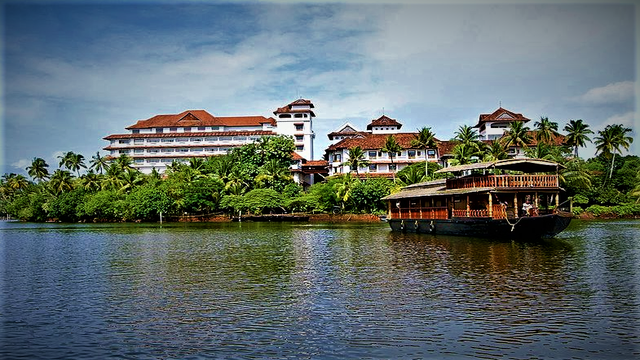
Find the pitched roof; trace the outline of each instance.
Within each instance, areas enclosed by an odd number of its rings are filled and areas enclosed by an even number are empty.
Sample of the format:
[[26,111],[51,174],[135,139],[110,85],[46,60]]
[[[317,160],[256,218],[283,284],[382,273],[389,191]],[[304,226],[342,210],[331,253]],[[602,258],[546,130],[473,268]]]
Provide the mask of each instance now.
[[293,109],[292,107],[296,105],[309,105],[309,108],[314,108],[314,107],[313,103],[309,100],[303,99],[299,99],[283,107],[277,109],[273,112],[275,116],[276,115],[280,113],[286,113],[307,112],[311,113],[311,116],[315,117],[315,116],[314,112],[308,109]]
[[497,110],[490,114],[480,114],[478,122],[474,127],[480,127],[481,124],[485,122],[506,122],[521,121],[526,122],[531,120],[527,118],[522,115],[523,114],[513,112],[503,108],[499,107]]
[[157,115],[151,118],[144,120],[140,120],[135,124],[125,128],[128,129],[140,129],[160,127],[180,127],[203,126],[260,126],[264,123],[268,123],[272,125],[276,124],[275,119],[261,116],[218,117],[215,117],[204,110],[187,110],[177,114],[171,114]]
[[402,124],[398,122],[394,119],[388,117],[384,115],[383,114],[380,118],[372,120],[370,124],[368,125],[367,126],[367,130],[372,130],[373,125],[374,126],[396,126],[399,130],[402,126]]
[[411,141],[417,138],[417,133],[406,133],[382,134],[360,133],[362,136],[343,139],[337,143],[329,146],[327,150],[349,149],[356,146],[360,146],[364,150],[368,150],[373,149],[377,150],[383,148],[388,136],[393,136],[403,149],[413,148],[411,145]]

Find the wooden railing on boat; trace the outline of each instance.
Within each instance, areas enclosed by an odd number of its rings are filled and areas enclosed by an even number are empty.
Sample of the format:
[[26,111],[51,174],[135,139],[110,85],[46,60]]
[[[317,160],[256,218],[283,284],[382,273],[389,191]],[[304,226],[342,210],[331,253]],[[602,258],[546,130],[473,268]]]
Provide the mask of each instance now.
[[484,176],[475,176],[452,179],[447,179],[446,184],[446,189],[474,188],[477,187],[497,187],[514,188],[559,187],[559,182],[558,175],[486,175]]
[[[400,219],[448,219],[448,212],[446,207],[413,207],[409,208],[395,208],[391,209],[391,218]],[[493,207],[491,217],[487,209],[462,210],[454,209],[452,211],[452,217],[482,217],[505,218],[508,216],[505,208],[498,204],[494,204]]]
[[410,208],[395,208],[391,209],[391,218],[414,219],[448,219],[447,207],[412,207]]

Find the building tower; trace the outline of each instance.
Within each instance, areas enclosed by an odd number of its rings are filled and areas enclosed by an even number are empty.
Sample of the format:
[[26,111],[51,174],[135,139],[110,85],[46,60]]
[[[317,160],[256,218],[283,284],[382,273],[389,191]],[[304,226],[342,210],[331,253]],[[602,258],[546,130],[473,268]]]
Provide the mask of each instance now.
[[314,105],[310,100],[299,99],[283,107],[279,108],[273,112],[276,117],[277,127],[276,133],[280,134],[293,136],[296,148],[296,153],[306,160],[313,160],[314,153],[313,150],[313,143],[315,136],[312,126],[312,120],[315,115],[313,111]]

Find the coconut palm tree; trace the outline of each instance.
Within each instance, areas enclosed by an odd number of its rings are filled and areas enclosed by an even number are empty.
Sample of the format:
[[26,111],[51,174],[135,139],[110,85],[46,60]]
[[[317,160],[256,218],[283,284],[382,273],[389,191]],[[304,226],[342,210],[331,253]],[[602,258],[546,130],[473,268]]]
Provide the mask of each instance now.
[[493,140],[485,147],[484,151],[484,155],[483,159],[486,161],[492,161],[505,159],[508,157],[506,148],[504,146],[501,142],[497,140]]
[[109,165],[109,163],[108,156],[101,156],[99,150],[98,152],[97,150],[96,155],[92,156],[92,160],[90,162],[90,169],[94,169],[100,172],[100,174],[103,174],[103,170],[105,170]]
[[103,179],[102,178],[102,174],[96,174],[91,168],[81,179],[81,184],[85,190],[91,191],[95,192],[101,189]]
[[70,172],[66,170],[56,169],[52,175],[48,183],[51,189],[55,194],[59,194],[63,192],[73,190],[73,176]]
[[591,186],[591,176],[584,166],[584,161],[576,157],[564,163],[565,167],[559,172],[559,181],[563,186],[568,187],[583,189],[588,190]]
[[5,177],[5,179],[6,183],[9,188],[14,191],[20,191],[26,189],[29,185],[29,181],[22,175],[12,173]]
[[527,157],[540,159],[551,160],[552,157],[551,146],[543,142],[538,142],[535,147],[531,147],[525,148],[524,152]]
[[502,140],[506,148],[513,146],[524,148],[526,148],[531,141],[531,136],[527,133],[531,130],[523,124],[525,123],[519,121],[515,121],[510,123],[509,127],[504,133]]
[[86,168],[86,166],[84,163],[84,156],[78,153],[74,153],[71,157],[68,163],[69,167],[69,171],[70,170],[76,171],[78,177],[81,177],[80,176],[79,172],[80,168]]
[[144,179],[141,173],[137,169],[127,168],[122,174],[121,181],[122,179],[122,185],[119,190],[120,192],[124,192],[129,193],[134,187],[143,183]]
[[360,146],[356,146],[348,149],[348,159],[342,165],[348,165],[351,170],[355,170],[356,174],[357,178],[359,174],[359,167],[368,165],[369,161],[365,160],[365,153]]
[[459,141],[464,144],[470,146],[474,146],[479,140],[479,134],[471,127],[467,125],[461,125],[458,130],[454,133],[455,135],[454,139]]
[[27,167],[26,169],[31,177],[39,182],[49,177],[48,166],[49,166],[44,159],[35,157],[32,162],[31,166]]
[[598,153],[603,153],[606,155],[611,156],[612,159],[609,177],[611,180],[614,166],[615,156],[616,152],[622,154],[622,148],[628,150],[634,139],[626,134],[632,131],[630,128],[625,128],[620,124],[615,124],[613,125],[607,125],[604,130],[598,132],[598,137],[595,138],[596,149]]
[[565,143],[570,146],[574,147],[574,155],[577,159],[578,155],[578,147],[585,147],[587,141],[591,142],[591,139],[587,136],[594,133],[589,129],[589,125],[584,123],[581,119],[576,120],[569,120],[569,123],[562,129],[568,133],[565,139]]
[[[386,139],[385,144],[381,151],[387,153],[389,157],[391,162],[391,166],[395,165],[394,164],[393,161],[394,156],[402,151],[402,148],[393,135],[389,135]],[[393,180],[395,181],[395,171],[392,171]]]
[[270,159],[261,167],[259,175],[255,179],[256,184],[260,187],[269,187],[274,188],[274,184],[275,185],[280,182],[289,182],[293,180],[293,178],[288,168],[282,166],[278,159]]
[[454,147],[453,151],[454,159],[452,160],[452,164],[457,165],[463,165],[471,163],[471,157],[477,154],[477,150],[472,145],[468,145],[464,143],[460,143]]
[[[425,153],[425,160],[426,156],[427,149],[436,149],[438,143],[434,132],[432,132],[430,127],[424,127],[419,129],[416,138],[411,141],[411,146],[419,149],[423,149]],[[425,176],[429,178],[428,169],[428,161],[425,161]]]
[[409,166],[399,173],[398,179],[402,184],[404,186],[424,182],[428,177],[428,175],[421,172],[418,168],[419,167]]
[[117,158],[115,160],[110,166],[111,167],[115,165],[122,173],[128,169],[133,169],[132,164],[133,166],[133,159],[129,156],[126,154],[119,154],[121,155]]
[[536,128],[535,137],[538,142],[543,142],[544,144],[551,145],[554,139],[559,135],[558,131],[558,123],[552,122],[546,117],[541,117],[534,125]]

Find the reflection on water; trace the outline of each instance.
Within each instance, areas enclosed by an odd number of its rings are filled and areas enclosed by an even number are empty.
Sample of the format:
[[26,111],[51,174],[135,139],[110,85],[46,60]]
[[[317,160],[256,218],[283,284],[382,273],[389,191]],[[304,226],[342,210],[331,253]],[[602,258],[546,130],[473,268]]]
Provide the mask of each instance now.
[[606,221],[600,222],[576,222],[556,239],[535,243],[502,242],[482,239],[391,233],[385,224],[233,224],[143,225],[137,224],[77,225],[5,223],[0,225],[0,271],[0,358],[186,358],[190,357],[255,358],[431,358],[435,357],[578,358],[640,358],[640,241],[640,221]]

